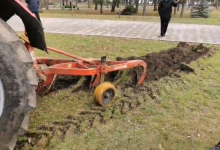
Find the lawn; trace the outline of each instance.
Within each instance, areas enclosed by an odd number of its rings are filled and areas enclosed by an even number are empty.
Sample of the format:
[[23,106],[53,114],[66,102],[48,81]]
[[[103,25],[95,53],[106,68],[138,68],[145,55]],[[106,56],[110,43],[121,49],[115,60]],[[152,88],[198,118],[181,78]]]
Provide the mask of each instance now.
[[[133,89],[129,87],[125,90],[118,88],[119,94],[116,103],[120,103],[120,101],[126,97],[119,93],[122,91],[129,95],[131,99],[140,100],[140,106],[132,109],[124,113],[120,113],[121,110],[115,108],[113,117],[108,117],[113,114],[111,108],[102,115],[106,118],[104,123],[90,108],[99,109],[93,101],[93,90],[89,91],[80,90],[73,93],[71,88],[51,93],[43,97],[38,97],[38,107],[32,115],[29,132],[41,132],[39,128],[43,126],[44,129],[55,126],[54,122],[64,121],[74,115],[81,124],[80,131],[76,133],[77,126],[66,126],[66,123],[56,126],[55,131],[50,137],[50,142],[45,145],[46,138],[42,138],[33,149],[64,150],[87,149],[91,150],[100,149],[146,149],[161,150],[165,149],[174,150],[204,150],[209,148],[218,142],[220,135],[220,130],[219,126],[220,122],[220,102],[219,94],[220,90],[220,81],[219,77],[220,71],[220,46],[215,46],[218,50],[212,57],[193,62],[189,66],[195,69],[195,73],[180,73],[181,78],[173,77],[165,77],[160,80],[142,84],[142,87],[152,89],[153,94],[156,98],[154,99],[148,95],[148,91],[141,91],[138,93],[132,93]],[[119,56],[123,57],[134,56],[141,56],[152,52],[156,52],[177,46],[177,43],[173,42],[156,41],[133,39],[111,38],[103,37],[81,36],[54,34],[46,34],[46,38],[48,46],[52,46],[77,55],[87,58],[99,58],[104,55],[108,55],[108,58],[112,60]],[[50,57],[61,58],[65,58],[51,52]],[[37,56],[46,56],[44,52],[36,51]],[[90,110],[87,115],[80,115],[79,112],[86,112],[86,110]],[[89,125],[92,117],[93,123],[92,129]],[[60,140],[60,135],[63,135]]]
[[[158,16],[158,12],[157,11],[153,11],[153,7],[148,5],[147,10],[147,16],[141,16],[142,10],[141,6],[137,15],[127,16],[120,16],[120,19],[119,17],[115,12],[111,13],[109,8],[106,8],[103,12],[103,14],[100,14],[99,10],[96,10],[96,11],[92,8],[89,9],[83,8],[79,10],[74,10],[73,12],[70,10],[64,10],[58,9],[52,10],[54,9],[48,10],[43,10],[43,13],[40,14],[41,17],[50,18],[65,18],[84,19],[92,19],[111,20],[134,21],[156,22],[157,22],[161,21],[160,20]],[[195,24],[216,25],[220,25],[219,15],[219,11],[216,9],[212,12],[210,13],[210,17],[208,18],[190,18],[190,9],[185,9],[183,18],[180,18],[180,11],[179,11],[174,15],[173,13],[173,16],[171,20],[171,23],[176,23]],[[119,12],[119,9],[116,9],[116,12]]]

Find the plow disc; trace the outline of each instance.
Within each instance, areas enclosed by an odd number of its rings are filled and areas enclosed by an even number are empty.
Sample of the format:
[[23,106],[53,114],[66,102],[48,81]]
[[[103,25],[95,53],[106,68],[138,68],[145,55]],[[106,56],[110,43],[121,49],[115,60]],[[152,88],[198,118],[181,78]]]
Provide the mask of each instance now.
[[108,83],[104,83],[105,81],[106,75],[123,71],[129,69],[137,68],[141,68],[141,71],[137,71],[136,78],[136,86],[137,86],[143,83],[145,79],[147,70],[147,66],[145,62],[141,60],[119,61],[107,61],[104,55],[100,60],[94,59],[85,59],[78,56],[73,55],[60,50],[49,47],[47,47],[47,51],[52,51],[66,56],[72,58],[69,60],[56,59],[42,58],[35,58],[33,46],[32,48],[28,39],[23,33],[20,37],[24,42],[30,53],[33,59],[35,64],[34,66],[39,78],[39,84],[37,90],[37,95],[43,95],[49,93],[51,87],[56,79],[56,77],[60,75],[73,76],[86,76],[86,77],[90,76],[91,80],[89,84],[89,88],[97,87],[94,93],[95,100],[99,105],[103,106],[112,103],[116,95],[116,90],[113,84]]

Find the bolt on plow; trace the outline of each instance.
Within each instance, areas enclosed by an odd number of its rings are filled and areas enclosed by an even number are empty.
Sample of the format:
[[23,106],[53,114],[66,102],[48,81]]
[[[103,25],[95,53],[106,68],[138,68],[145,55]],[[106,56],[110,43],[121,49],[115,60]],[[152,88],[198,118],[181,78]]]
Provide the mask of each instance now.
[[146,75],[147,69],[147,65],[144,61],[140,60],[122,61],[107,61],[106,56],[102,56],[100,60],[94,59],[85,59],[65,52],[51,47],[47,47],[47,50],[64,55],[72,59],[67,60],[60,59],[40,58],[42,57],[37,58],[35,57],[34,48],[30,44],[28,37],[24,33],[19,36],[24,43],[28,49],[34,61],[34,67],[39,78],[39,82],[38,87],[36,91],[38,95],[43,95],[49,93],[52,85],[56,79],[57,75],[86,76],[90,76],[91,80],[89,84],[89,88],[95,88],[94,94],[94,98],[97,103],[103,107],[108,106],[114,102],[116,95],[116,89],[114,85],[110,83],[105,81],[105,76],[110,73],[130,69],[137,67],[142,67],[141,72],[137,73],[136,78],[136,86],[140,85],[144,82]]

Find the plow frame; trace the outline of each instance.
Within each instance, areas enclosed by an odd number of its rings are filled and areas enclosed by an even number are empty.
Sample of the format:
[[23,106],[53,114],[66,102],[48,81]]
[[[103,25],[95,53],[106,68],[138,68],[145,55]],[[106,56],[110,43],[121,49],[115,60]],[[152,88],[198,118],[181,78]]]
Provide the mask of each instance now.
[[34,67],[40,80],[37,90],[37,94],[47,94],[49,91],[57,75],[61,75],[84,76],[91,76],[95,79],[90,84],[90,88],[95,87],[104,82],[105,78],[105,75],[109,73],[110,72],[117,71],[121,71],[129,69],[140,66],[143,68],[143,71],[136,85],[138,86],[144,82],[146,76],[147,68],[147,64],[142,60],[119,61],[106,61],[106,56],[101,57],[101,60],[93,59],[85,59],[75,55],[71,54],[65,52],[51,47],[47,47],[47,50],[50,51],[64,55],[70,58],[69,60],[44,58],[42,57],[36,58],[35,56],[34,49],[30,44],[28,39],[23,33],[20,37],[25,43],[26,46],[29,51],[31,56],[34,61]]

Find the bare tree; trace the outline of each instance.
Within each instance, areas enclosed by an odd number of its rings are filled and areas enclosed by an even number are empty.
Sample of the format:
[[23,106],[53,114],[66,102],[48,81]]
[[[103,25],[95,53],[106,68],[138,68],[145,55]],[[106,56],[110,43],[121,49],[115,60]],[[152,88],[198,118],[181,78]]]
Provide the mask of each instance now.
[[188,9],[191,5],[192,7],[193,0],[189,0]]
[[143,14],[141,15],[146,16],[146,10],[147,0],[144,0],[143,7]]
[[119,6],[120,4],[120,0],[116,0],[116,4],[117,8],[121,7]]
[[43,7],[47,6],[46,5],[46,0],[43,0]]
[[99,4],[95,3],[95,10],[98,10],[98,5]]
[[90,5],[90,0],[88,0],[88,8],[92,7]]
[[46,10],[49,10],[49,0],[47,0],[47,3]]
[[117,0],[113,0],[112,5],[111,12],[115,12],[115,9]]
[[128,0],[126,0],[126,6],[128,6]]
[[174,16],[176,13],[177,8],[175,6],[174,8]]
[[77,8],[78,0],[75,0],[75,8]]
[[106,3],[107,8],[109,8],[109,0],[107,0]]
[[100,5],[100,13],[103,13],[103,4],[104,0],[101,0],[99,1]]
[[183,2],[182,4],[180,16],[181,18],[183,16],[185,4]]
[[44,6],[42,5],[44,5],[42,0],[40,0],[40,10],[41,8],[41,11]]
[[153,0],[154,4],[154,10],[152,11],[157,11],[157,0]]
[[182,4],[180,16],[181,18],[183,15],[185,6],[186,0],[182,0]]
[[135,3],[137,12],[138,12],[139,0],[135,0]]
[[93,0],[93,1],[95,5],[95,10],[99,10],[98,9],[99,0]]

